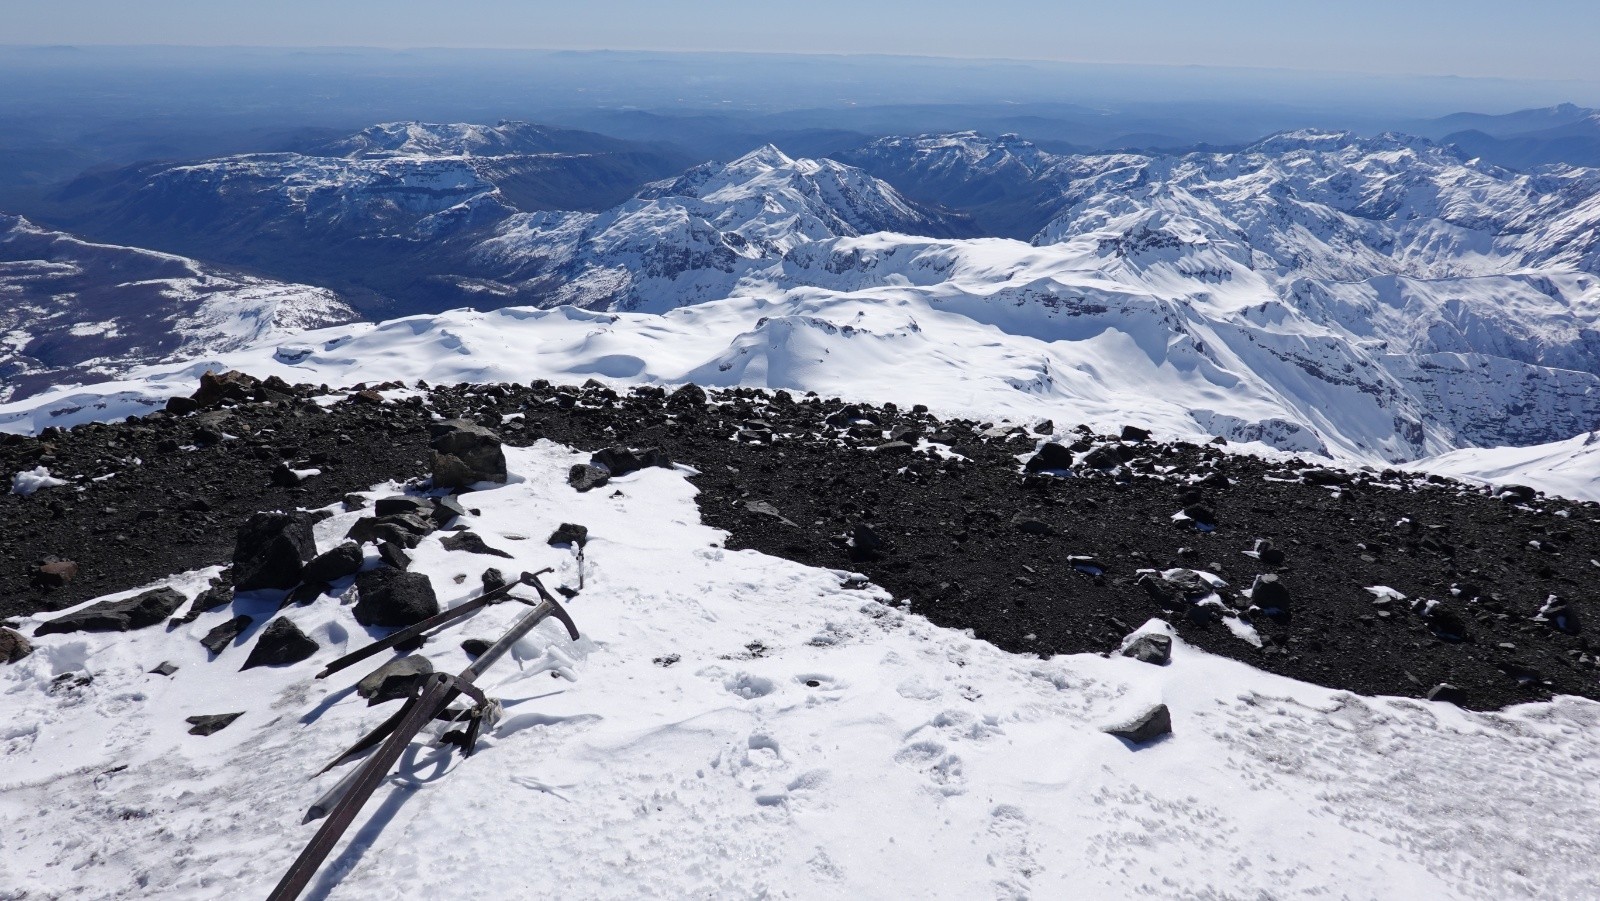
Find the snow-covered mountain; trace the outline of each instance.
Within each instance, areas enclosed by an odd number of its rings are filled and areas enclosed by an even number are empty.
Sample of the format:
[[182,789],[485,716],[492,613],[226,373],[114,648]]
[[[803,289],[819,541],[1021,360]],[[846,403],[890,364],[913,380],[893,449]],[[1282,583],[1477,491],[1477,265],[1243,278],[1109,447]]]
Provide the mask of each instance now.
[[298,331],[351,321],[357,314],[335,294],[324,289],[220,272],[190,259],[133,248],[92,243],[38,226],[21,217],[0,215],[0,354],[0,399],[15,399],[52,384],[104,380],[137,365],[231,351]]
[[[845,163],[790,158],[772,146],[652,184],[607,211],[518,211],[471,167],[476,148],[496,146],[481,130],[380,129],[341,156],[287,165],[279,158],[241,158],[167,171],[166,178],[246,177],[300,219],[396,239],[412,256],[397,270],[480,307],[568,305],[626,315],[590,319],[517,310],[406,320],[402,328],[422,341],[405,365],[391,365],[387,330],[331,332],[282,352],[270,341],[226,359],[247,368],[284,360],[324,381],[496,371],[503,378],[603,376],[628,380],[750,384],[916,402],[978,417],[1006,413],[1145,423],[1164,431],[1388,465],[1466,448],[1563,442],[1600,424],[1600,171],[1557,166],[1528,175],[1490,166],[1419,138],[1303,131],[1281,134],[1234,153],[1057,155],[1016,139],[963,134],[878,140],[857,155],[906,191]],[[1029,240],[945,237],[980,221],[985,196],[1041,220]],[[406,156],[405,147],[461,156]],[[504,333],[464,342],[485,328]]]

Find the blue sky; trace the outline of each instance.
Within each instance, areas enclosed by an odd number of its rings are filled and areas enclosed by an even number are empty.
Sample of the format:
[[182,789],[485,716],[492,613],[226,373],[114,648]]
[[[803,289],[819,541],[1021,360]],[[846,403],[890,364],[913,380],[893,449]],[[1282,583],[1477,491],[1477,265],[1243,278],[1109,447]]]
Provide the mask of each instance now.
[[6,0],[0,13],[0,44],[160,44],[685,50],[829,53],[879,53],[1176,65],[1276,67],[1359,72],[1595,80],[1600,39],[1600,8],[1594,0],[1250,0],[1057,0],[801,0],[781,4],[762,0],[566,0],[448,0]]

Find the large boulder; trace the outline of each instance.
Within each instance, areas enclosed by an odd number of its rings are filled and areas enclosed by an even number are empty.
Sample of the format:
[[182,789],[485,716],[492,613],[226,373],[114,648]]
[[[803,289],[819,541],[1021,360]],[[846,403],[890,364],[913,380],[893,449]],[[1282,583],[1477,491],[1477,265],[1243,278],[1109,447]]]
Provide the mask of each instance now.
[[289,513],[273,511],[253,514],[237,531],[233,563],[234,586],[239,592],[263,589],[290,589],[301,582],[305,563],[316,557],[316,547],[312,529],[313,521],[310,515],[300,511]]
[[35,636],[59,633],[125,631],[148,627],[164,621],[186,601],[185,596],[170,588],[157,588],[127,599],[103,602],[43,623],[34,632]]
[[310,657],[319,649],[319,645],[290,620],[282,616],[271,622],[262,632],[241,670],[262,666],[276,666],[297,663]]
[[1122,655],[1150,664],[1164,666],[1170,661],[1173,642],[1170,636],[1157,633],[1147,633],[1137,637],[1123,648]]
[[430,580],[423,574],[383,567],[359,574],[356,581],[358,600],[353,609],[353,613],[358,623],[366,626],[389,627],[397,628],[412,625],[439,613],[440,608]]
[[506,460],[502,449],[500,437],[487,428],[465,420],[449,420],[430,425],[431,446],[433,453],[433,483],[436,488],[459,489],[468,488],[478,482],[506,483],[508,477]]

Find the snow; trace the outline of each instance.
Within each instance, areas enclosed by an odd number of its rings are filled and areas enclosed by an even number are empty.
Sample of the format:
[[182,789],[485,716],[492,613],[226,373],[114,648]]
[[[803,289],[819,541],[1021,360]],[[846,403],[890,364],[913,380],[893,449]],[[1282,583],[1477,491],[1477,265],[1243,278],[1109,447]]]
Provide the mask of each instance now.
[[1489,485],[1522,484],[1550,494],[1600,502],[1600,430],[1579,435],[1564,441],[1519,448],[1462,449],[1426,460],[1418,466],[1431,472]]
[[[1487,715],[1406,699],[1361,697],[1274,677],[1175,641],[1170,666],[1088,655],[1042,659],[1013,655],[898,610],[878,591],[845,589],[845,574],[721,547],[723,535],[701,524],[685,474],[653,468],[612,482],[621,493],[572,493],[563,476],[581,454],[544,442],[508,452],[512,484],[470,495],[470,528],[516,559],[471,558],[426,540],[414,557],[446,603],[468,598],[485,564],[511,571],[556,566],[555,582],[577,583],[573,554],[542,540],[562,520],[589,526],[584,590],[569,606],[584,636],[575,644],[547,622],[487,675],[485,688],[505,701],[507,715],[470,760],[417,746],[372,800],[309,894],[332,899],[529,897],[559,884],[566,897],[1405,897],[1460,898],[1578,897],[1599,894],[1600,704],[1567,697]],[[258,596],[170,631],[41,637],[31,658],[1,670],[0,889],[6,897],[61,898],[262,896],[311,836],[302,813],[336,777],[309,774],[386,714],[351,698],[362,666],[320,683],[310,676],[331,658],[370,639],[332,597],[284,612],[324,646],[313,659],[291,667],[236,671],[276,603]],[[493,636],[521,612],[505,605],[482,612],[423,647],[441,670],[465,668],[461,638]],[[1138,749],[1100,731],[1161,701],[1172,709],[1173,735]],[[239,611],[259,616],[243,639],[210,663],[196,639]],[[245,716],[210,738],[185,735],[185,716],[243,710]],[[327,548],[357,515],[340,513],[317,528]],[[213,569],[169,580],[192,597]],[[95,681],[72,689],[51,680],[87,669]],[[170,679],[146,672],[165,659],[182,667]]]
[[52,477],[47,467],[40,466],[33,469],[16,473],[12,480],[11,493],[24,496],[31,495],[41,489],[59,487],[68,484],[65,480]]

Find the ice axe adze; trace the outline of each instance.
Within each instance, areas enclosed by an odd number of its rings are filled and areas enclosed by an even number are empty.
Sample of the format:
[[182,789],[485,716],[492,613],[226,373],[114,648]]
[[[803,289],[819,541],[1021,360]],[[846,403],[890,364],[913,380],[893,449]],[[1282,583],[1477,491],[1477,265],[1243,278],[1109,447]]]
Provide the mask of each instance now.
[[466,712],[469,725],[461,744],[465,753],[470,754],[484,721],[494,706],[473,683],[491,666],[545,619],[554,616],[563,623],[573,641],[579,639],[579,632],[569,614],[531,573],[524,576],[543,598],[537,607],[523,615],[500,639],[457,676],[439,672],[429,675],[401,711],[338,758],[330,767],[377,743],[377,749],[358,769],[324,798],[339,793],[326,809],[328,815],[312,839],[269,896],[267,901],[293,901],[298,898],[353,820],[416,735],[437,718],[456,719],[448,710],[449,704],[464,693],[475,702]]

